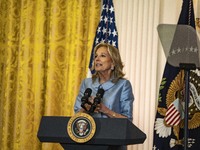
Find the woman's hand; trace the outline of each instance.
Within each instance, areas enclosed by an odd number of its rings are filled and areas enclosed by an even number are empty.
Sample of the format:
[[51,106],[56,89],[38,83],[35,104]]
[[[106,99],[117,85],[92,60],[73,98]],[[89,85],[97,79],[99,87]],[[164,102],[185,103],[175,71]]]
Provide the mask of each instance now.
[[[85,109],[81,108],[81,110],[80,110],[81,112],[88,112],[90,109],[92,105],[94,100],[94,96],[89,97],[88,102],[84,104]],[[86,110],[85,110],[86,109]]]
[[99,104],[98,104],[95,110],[95,112],[99,112],[104,113],[108,111],[110,109],[107,107],[102,103],[101,103]]
[[101,103],[99,104],[98,104],[95,110],[95,112],[99,112],[98,113],[100,112],[106,115],[111,118],[128,118],[126,116],[122,115],[111,110],[106,106],[102,103]]

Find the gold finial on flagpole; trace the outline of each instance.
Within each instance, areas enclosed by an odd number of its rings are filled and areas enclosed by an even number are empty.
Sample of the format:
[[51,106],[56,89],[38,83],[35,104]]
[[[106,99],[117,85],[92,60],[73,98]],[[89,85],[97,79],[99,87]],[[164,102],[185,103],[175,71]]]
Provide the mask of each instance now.
[[196,26],[196,30],[198,33],[199,35],[200,33],[200,0],[197,0],[197,1],[196,5],[197,3],[196,11],[196,16],[195,19],[196,17],[195,22]]

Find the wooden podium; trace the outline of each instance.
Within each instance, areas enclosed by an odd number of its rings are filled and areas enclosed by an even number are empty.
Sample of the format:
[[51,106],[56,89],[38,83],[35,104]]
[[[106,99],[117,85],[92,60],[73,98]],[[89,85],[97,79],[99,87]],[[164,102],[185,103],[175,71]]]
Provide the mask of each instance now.
[[68,133],[67,132],[67,125],[70,118],[70,117],[47,116],[43,116],[41,120],[38,132],[38,137],[41,142],[47,142],[60,143],[64,149],[69,150],[116,150],[122,146],[127,145],[140,144],[144,142],[146,138],[146,134],[145,134],[130,121],[127,119],[105,118],[94,118],[94,120],[96,124],[96,131],[92,139],[85,143],[77,143],[70,138]]

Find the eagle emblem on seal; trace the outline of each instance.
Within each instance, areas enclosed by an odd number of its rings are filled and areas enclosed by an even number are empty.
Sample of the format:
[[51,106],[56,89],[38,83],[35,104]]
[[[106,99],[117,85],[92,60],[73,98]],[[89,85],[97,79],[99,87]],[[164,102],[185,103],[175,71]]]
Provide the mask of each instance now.
[[76,123],[75,131],[77,135],[81,136],[85,136],[89,130],[88,124],[85,120],[81,119],[82,120],[78,120]]

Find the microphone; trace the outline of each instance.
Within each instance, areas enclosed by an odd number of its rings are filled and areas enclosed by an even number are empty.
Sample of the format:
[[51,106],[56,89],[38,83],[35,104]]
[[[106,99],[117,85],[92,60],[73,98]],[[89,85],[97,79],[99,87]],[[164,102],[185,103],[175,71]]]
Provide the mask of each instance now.
[[96,96],[94,99],[93,105],[92,103],[90,110],[88,111],[91,113],[93,113],[96,108],[98,104],[100,104],[102,98],[104,94],[104,89],[98,89]]
[[92,92],[93,91],[89,88],[87,88],[84,93],[84,95],[81,99],[81,103],[82,101],[81,106],[81,107],[85,109],[87,111],[86,107],[85,106],[86,102],[87,103],[91,105],[91,102],[88,101],[88,99],[90,96]]

